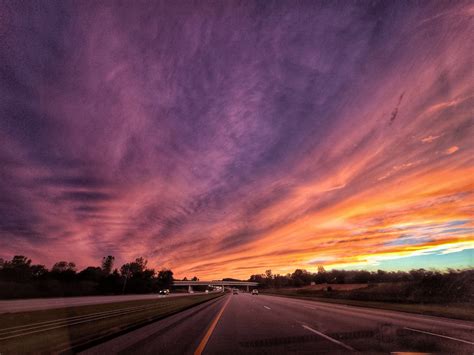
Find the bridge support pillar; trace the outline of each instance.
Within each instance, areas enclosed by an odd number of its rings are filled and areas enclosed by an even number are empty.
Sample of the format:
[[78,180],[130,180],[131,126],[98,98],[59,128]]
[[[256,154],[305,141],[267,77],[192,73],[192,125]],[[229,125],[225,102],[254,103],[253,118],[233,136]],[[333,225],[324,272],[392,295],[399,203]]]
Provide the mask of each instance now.
[[249,291],[249,286],[247,284],[246,289],[247,294]]
[[188,287],[188,293],[192,293],[193,291],[192,287],[190,284]]

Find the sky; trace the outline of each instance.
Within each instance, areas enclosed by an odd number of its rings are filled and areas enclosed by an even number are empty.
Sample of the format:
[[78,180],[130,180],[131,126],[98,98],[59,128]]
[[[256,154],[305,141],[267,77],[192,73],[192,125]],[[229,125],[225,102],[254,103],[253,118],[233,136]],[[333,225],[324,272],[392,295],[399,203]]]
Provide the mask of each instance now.
[[75,261],[79,268],[99,264],[104,255],[115,255],[117,266],[143,255],[155,269],[171,268],[177,277],[221,278],[226,277],[246,278],[269,269],[282,274],[301,268],[314,272],[319,264],[329,268],[388,269],[474,267],[474,166],[473,3],[469,1],[256,1],[143,2],[49,1],[18,2],[0,1],[0,257],[7,259],[19,253],[49,267],[58,260]]

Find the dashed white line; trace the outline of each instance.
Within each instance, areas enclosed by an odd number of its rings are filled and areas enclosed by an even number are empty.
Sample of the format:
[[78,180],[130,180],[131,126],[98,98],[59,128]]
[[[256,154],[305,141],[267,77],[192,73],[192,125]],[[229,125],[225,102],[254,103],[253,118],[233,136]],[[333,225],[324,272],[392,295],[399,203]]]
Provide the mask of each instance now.
[[456,338],[438,334],[425,331],[411,328],[407,327],[404,327],[404,329],[412,331],[426,334],[439,337],[448,339],[460,342],[466,343],[472,345],[474,345],[474,342],[470,342],[466,340]]
[[271,308],[267,306],[265,306],[263,307],[269,310],[271,310]]
[[345,344],[320,332],[308,326],[304,325],[302,325],[302,327],[324,338],[330,341],[343,347],[348,350],[353,351],[355,351],[355,349],[354,349],[348,345]]

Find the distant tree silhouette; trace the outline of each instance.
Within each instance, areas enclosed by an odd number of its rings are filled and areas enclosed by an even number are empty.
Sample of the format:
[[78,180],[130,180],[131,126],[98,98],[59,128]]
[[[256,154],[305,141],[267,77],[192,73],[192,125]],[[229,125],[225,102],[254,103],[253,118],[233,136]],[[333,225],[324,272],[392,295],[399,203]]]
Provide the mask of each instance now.
[[256,282],[260,284],[264,284],[264,277],[262,275],[258,274],[256,275],[251,275],[249,279],[249,281],[254,282]]
[[48,269],[43,265],[31,265],[30,269],[32,277],[35,278],[42,278],[48,275]]
[[155,270],[146,268],[148,261],[142,257],[136,258],[134,262],[124,264],[119,271],[124,279],[123,284],[122,293],[142,293],[151,291],[154,289],[153,280],[155,274]]
[[55,263],[52,268],[52,272],[56,272],[60,273],[65,272],[76,272],[76,266],[74,262],[61,261],[56,263]]
[[70,282],[74,281],[74,279],[76,275],[76,266],[74,262],[61,261],[54,264],[51,271],[51,275],[55,278],[61,281]]
[[99,282],[103,277],[103,270],[99,267],[94,267],[90,266],[79,272],[77,276],[81,280],[85,280]]
[[307,271],[305,270],[300,269],[296,269],[291,276],[292,280],[293,280],[294,286],[299,287],[304,285],[308,285],[313,279],[313,275]]
[[[326,290],[330,288],[332,292],[325,292],[310,288],[301,288],[297,292],[306,293],[316,292],[318,296],[327,297],[351,298],[360,300],[373,299],[375,294],[358,290],[344,292],[339,290],[332,284],[354,283],[371,285],[363,289],[370,290],[377,286],[380,291],[377,295],[379,301],[427,303],[459,302],[472,303],[474,292],[474,269],[439,271],[435,270],[415,269],[408,272],[401,271],[333,270],[327,271],[318,266],[316,274],[302,269],[296,269],[293,273],[284,275],[274,274],[269,269],[263,274],[251,275],[249,280],[260,284],[261,288],[299,287],[308,286],[311,282],[331,284],[324,287]],[[147,268],[148,261],[141,257],[120,267],[120,271],[116,269],[112,272],[103,272],[113,267],[113,256],[103,258],[101,266],[89,266],[77,273],[74,262],[62,261],[55,263],[50,271],[43,265],[36,265],[26,256],[16,255],[10,260],[0,260],[0,298],[21,298],[90,295],[100,294],[141,293],[155,292],[159,288],[170,288],[173,281],[173,271],[164,268],[156,274],[154,269]],[[198,281],[198,277],[194,276],[191,280]]]
[[5,279],[12,280],[26,281],[31,278],[31,272],[30,268],[31,264],[31,260],[24,256],[20,255],[15,255],[11,261],[4,261],[2,268],[2,273]]
[[158,286],[162,288],[170,288],[173,282],[173,273],[171,270],[167,269],[162,269],[164,270],[159,271],[157,278]]
[[114,256],[109,255],[109,256],[104,257],[102,261],[102,267],[103,273],[106,275],[108,275],[112,272],[114,261],[115,260]]
[[122,276],[129,277],[133,277],[137,278],[142,276],[143,272],[146,270],[147,260],[141,257],[140,258],[136,258],[134,262],[124,264],[120,269]]

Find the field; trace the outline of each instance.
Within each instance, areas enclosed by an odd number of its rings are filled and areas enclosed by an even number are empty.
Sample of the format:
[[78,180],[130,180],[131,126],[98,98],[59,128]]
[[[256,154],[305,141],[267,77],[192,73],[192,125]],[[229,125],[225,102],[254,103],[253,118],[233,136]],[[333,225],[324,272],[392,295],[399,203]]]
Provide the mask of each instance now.
[[104,340],[194,306],[221,296],[220,294],[201,295],[177,297],[104,304],[28,312],[0,314],[0,354],[31,352],[33,348],[35,352],[61,352],[71,350],[76,351],[96,342]]

